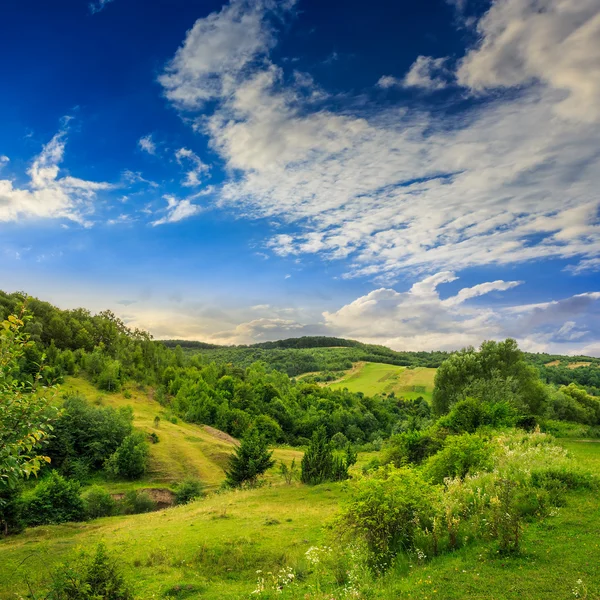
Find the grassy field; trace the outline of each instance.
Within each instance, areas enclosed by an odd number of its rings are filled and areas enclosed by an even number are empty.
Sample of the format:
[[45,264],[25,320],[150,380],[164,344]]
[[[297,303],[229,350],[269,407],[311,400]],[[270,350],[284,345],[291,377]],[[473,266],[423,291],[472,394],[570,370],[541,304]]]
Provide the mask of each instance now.
[[352,392],[361,392],[366,395],[387,394],[394,392],[396,396],[411,399],[421,396],[428,400],[431,400],[436,369],[423,367],[409,368],[399,366],[366,362],[360,363],[342,379],[328,385],[334,389],[341,389],[346,388]]
[[[145,478],[132,484],[120,483],[110,486],[112,491],[117,491],[125,487],[145,487],[150,484],[167,486],[189,477],[198,477],[208,490],[218,488],[224,479],[224,472],[229,456],[233,451],[235,440],[229,436],[212,428],[186,423],[180,420],[175,423],[169,421],[163,407],[152,398],[151,392],[141,391],[132,386],[128,391],[131,397],[127,398],[121,393],[101,393],[89,382],[80,378],[68,378],[61,387],[61,392],[76,392],[83,395],[91,402],[102,405],[116,407],[131,406],[134,414],[134,426],[142,431],[156,433],[159,437],[159,443],[151,445],[149,472]],[[293,449],[277,448],[274,452],[274,459],[289,462],[295,457],[298,463],[302,456],[302,452]],[[161,420],[157,429],[154,425],[154,420],[157,415]]]
[[[42,586],[53,566],[79,548],[90,547],[101,540],[121,558],[127,574],[135,583],[139,598],[201,598],[209,600],[251,598],[259,569],[266,572],[289,566],[297,573],[297,583],[274,598],[323,599],[350,597],[333,591],[335,585],[331,575],[317,578],[316,569],[306,562],[305,553],[310,546],[323,543],[327,535],[325,525],[334,515],[345,494],[343,484],[329,484],[315,487],[276,485],[248,491],[214,494],[190,505],[143,515],[106,518],[86,523],[39,527],[18,536],[0,541],[0,600],[14,599],[25,593],[29,582],[33,590]],[[525,526],[522,553],[515,557],[499,557],[493,544],[471,544],[460,550],[422,563],[400,562],[394,571],[372,584],[368,597],[377,599],[530,600],[581,598],[600,599],[600,509],[595,491],[570,493],[567,505],[556,516]],[[600,444],[571,440],[563,442],[581,464],[600,474]]]

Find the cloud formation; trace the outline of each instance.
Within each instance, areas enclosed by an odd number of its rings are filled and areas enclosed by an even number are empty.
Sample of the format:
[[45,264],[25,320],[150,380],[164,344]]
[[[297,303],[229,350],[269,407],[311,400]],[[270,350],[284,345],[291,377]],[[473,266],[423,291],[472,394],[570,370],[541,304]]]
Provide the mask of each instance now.
[[[208,136],[212,147],[221,155],[231,175],[221,190],[220,204],[242,216],[279,220],[286,228],[267,243],[273,252],[283,256],[317,253],[329,259],[350,258],[348,274],[390,279],[406,269],[415,272],[551,258],[591,261],[600,254],[599,206],[600,158],[596,147],[600,129],[595,79],[600,62],[594,36],[598,2],[586,0],[576,4],[545,0],[545,10],[536,12],[533,0],[497,0],[477,25],[481,40],[459,65],[458,81],[479,94],[493,85],[522,86],[510,96],[493,96],[451,114],[373,106],[339,112],[316,105],[305,80],[301,87],[268,58],[275,41],[272,19],[275,8],[271,3],[232,2],[220,11],[197,21],[160,80],[170,101],[189,114],[203,114],[194,127]],[[562,49],[561,66],[542,78],[547,64],[524,58],[541,50],[535,43],[546,27]],[[406,79],[437,86],[430,67],[444,68],[443,59],[418,58]],[[512,20],[524,23],[515,45],[506,45],[504,31],[513,31]],[[508,53],[513,68],[508,76],[499,59]]]
[[157,149],[156,143],[154,142],[152,134],[147,135],[142,137],[138,140],[138,145],[141,150],[151,155],[156,155]]
[[179,200],[173,196],[169,195],[165,195],[164,198],[167,202],[166,215],[152,222],[152,226],[156,226],[176,222],[186,219],[199,213],[203,208],[192,203],[190,198],[183,199]]
[[191,165],[191,168],[186,172],[186,176],[182,184],[185,187],[195,187],[201,185],[202,181],[200,177],[209,171],[209,166],[202,161],[194,152],[186,148],[181,148],[176,151],[175,156],[179,165]]
[[29,183],[24,187],[17,186],[12,180],[0,179],[0,221],[16,221],[20,219],[46,218],[64,218],[84,224],[89,224],[85,217],[93,211],[93,202],[98,192],[114,187],[109,183],[88,181],[69,176],[60,176],[60,165],[63,159],[66,142],[66,130],[61,130],[43,148],[41,152],[33,161],[28,171]]

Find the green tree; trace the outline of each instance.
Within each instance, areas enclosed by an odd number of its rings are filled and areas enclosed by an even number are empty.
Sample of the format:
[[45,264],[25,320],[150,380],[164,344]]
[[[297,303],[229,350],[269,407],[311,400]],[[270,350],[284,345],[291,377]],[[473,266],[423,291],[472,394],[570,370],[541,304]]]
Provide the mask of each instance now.
[[251,486],[255,485],[259,477],[276,463],[272,458],[272,453],[268,449],[268,444],[265,438],[261,435],[257,429],[253,428],[242,440],[240,446],[237,447],[229,460],[229,466],[226,472],[226,484],[232,487],[239,487],[243,485]]
[[129,479],[136,479],[142,476],[145,472],[147,467],[149,448],[144,435],[138,431],[127,436],[119,447],[114,453],[106,462],[106,468],[108,472],[114,476]]
[[301,482],[311,485],[315,485],[329,481],[334,481],[345,477],[340,477],[342,468],[340,457],[334,457],[330,442],[327,438],[327,433],[324,427],[319,427],[314,432],[309,445],[304,455],[300,464],[302,471],[300,477]]
[[490,403],[501,401],[509,401],[523,414],[541,414],[545,408],[548,393],[539,378],[537,370],[526,362],[524,354],[519,350],[516,341],[512,339],[507,339],[503,342],[487,341],[482,344],[478,353],[471,347],[452,355],[441,364],[436,373],[432,405],[435,412],[439,415],[446,414],[455,403],[470,397]]
[[19,361],[27,348],[33,344],[23,332],[24,321],[15,316],[10,316],[0,325],[0,503],[2,503],[2,492],[15,487],[21,479],[37,473],[44,462],[51,460],[39,452],[41,446],[48,438],[52,430],[52,423],[57,415],[57,410],[50,406],[47,398],[38,387],[39,372],[33,385],[26,384],[19,380]]

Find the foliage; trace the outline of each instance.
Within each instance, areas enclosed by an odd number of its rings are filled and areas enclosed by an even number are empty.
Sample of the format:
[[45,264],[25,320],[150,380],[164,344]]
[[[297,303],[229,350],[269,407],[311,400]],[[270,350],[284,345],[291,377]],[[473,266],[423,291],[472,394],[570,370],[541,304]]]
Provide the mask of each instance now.
[[10,488],[5,488],[0,494],[0,536],[18,533],[23,529],[25,525],[22,513],[23,508],[20,493],[21,493],[20,486]]
[[82,497],[86,517],[92,519],[114,515],[117,510],[117,504],[111,495],[103,487],[95,485],[86,490]]
[[130,490],[125,493],[124,498],[117,504],[117,509],[124,514],[138,514],[156,511],[156,504],[146,491],[134,490]]
[[119,447],[128,435],[132,433],[132,426],[133,414],[130,408],[117,410],[109,407],[98,407],[91,405],[81,396],[69,394],[64,397],[62,413],[55,424],[52,438],[48,447],[48,453],[52,460],[52,465],[68,473],[73,461],[77,460],[86,462],[91,469],[100,469],[104,463]]
[[128,435],[117,449],[106,461],[105,466],[108,473],[115,477],[123,478],[132,480],[140,478],[146,472],[148,460],[149,448],[148,444],[143,433],[138,432]]
[[53,573],[52,586],[46,600],[133,600],[134,597],[130,586],[126,581],[122,573],[117,560],[109,555],[104,544],[99,544],[93,555],[81,552],[75,561],[63,565]]
[[284,462],[280,460],[280,466],[279,471],[285,482],[289,485],[295,480],[299,478],[298,468],[296,463],[296,459],[294,458],[289,466]]
[[28,335],[24,333],[24,321],[14,316],[9,316],[0,326],[0,494],[8,488],[14,488],[20,480],[38,472],[44,462],[49,462],[49,457],[39,454],[38,449],[48,438],[52,430],[51,424],[56,416],[56,410],[49,405],[48,400],[37,385],[39,381],[39,368],[37,367],[31,383],[23,382],[20,378],[19,362],[31,346]]
[[350,496],[343,508],[337,523],[338,530],[343,537],[359,540],[365,544],[370,554],[371,565],[375,567],[388,567],[392,558],[401,550],[407,551],[412,549],[417,531],[432,526],[439,500],[439,490],[427,482],[414,470],[406,467],[399,469],[388,466],[378,469],[365,476],[352,481],[349,486]]
[[448,414],[439,419],[438,423],[440,427],[445,428],[455,433],[472,433],[483,427],[496,428],[510,427],[515,425],[517,417],[516,409],[507,400],[502,400],[492,403],[469,397],[455,403]]
[[503,342],[488,341],[483,343],[478,353],[471,347],[452,355],[441,365],[436,374],[433,398],[433,408],[438,415],[446,414],[455,403],[470,396],[482,401],[493,403],[510,400],[516,410],[526,414],[540,414],[545,410],[546,396],[546,389],[539,380],[537,370],[526,362],[524,354],[518,349],[515,340],[508,339]]
[[78,482],[67,480],[55,471],[52,471],[49,476],[38,483],[34,490],[24,497],[24,519],[28,525],[33,526],[37,525],[52,524],[83,520],[85,516],[84,504],[80,496],[80,487]]
[[443,449],[428,458],[423,467],[425,477],[434,483],[442,484],[446,478],[463,478],[468,474],[472,474],[481,471],[489,470],[493,467],[492,456],[493,449],[486,439],[481,436],[467,433],[459,436],[450,436],[446,439]]
[[443,439],[445,436],[445,432],[434,427],[426,430],[411,430],[392,436],[388,441],[383,450],[382,457],[382,462],[386,464],[391,463],[398,467],[410,464],[421,464],[425,459],[434,454],[443,446]]
[[268,449],[268,445],[267,441],[260,433],[257,429],[252,429],[242,440],[239,446],[235,448],[234,453],[230,456],[228,469],[226,471],[226,484],[231,487],[250,486],[256,485],[259,477],[276,463],[272,458],[272,453]]
[[188,503],[202,497],[203,493],[203,485],[199,480],[192,478],[187,478],[176,486],[175,491],[175,502],[179,505]]
[[356,454],[349,443],[346,451],[343,456],[334,453],[332,443],[328,440],[326,431],[322,426],[314,432],[309,445],[305,453],[301,462],[301,481],[306,484],[315,485],[330,481],[341,481],[349,478],[348,471],[349,467],[356,462]]

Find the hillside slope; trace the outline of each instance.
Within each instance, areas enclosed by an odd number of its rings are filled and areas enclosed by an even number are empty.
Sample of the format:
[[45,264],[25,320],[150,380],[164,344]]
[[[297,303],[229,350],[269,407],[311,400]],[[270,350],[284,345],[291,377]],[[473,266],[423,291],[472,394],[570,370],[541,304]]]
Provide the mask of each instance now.
[[[129,386],[121,393],[103,393],[86,380],[81,378],[69,377],[61,387],[63,393],[73,392],[83,395],[91,402],[117,408],[127,406],[132,406],[134,417],[134,427],[147,433],[157,433],[160,442],[151,445],[149,470],[144,479],[136,483],[136,487],[149,484],[171,484],[189,477],[195,477],[201,480],[207,489],[215,489],[222,483],[228,459],[237,441],[229,435],[211,427],[186,423],[177,419],[170,421],[164,407],[152,398],[152,391],[142,391],[136,386]],[[299,450],[275,449],[274,454],[275,459],[289,462],[293,458],[299,459],[303,455]],[[157,428],[153,423],[157,415],[161,419]],[[132,396],[127,399],[123,393],[128,393]],[[113,487],[123,487],[122,483]]]

